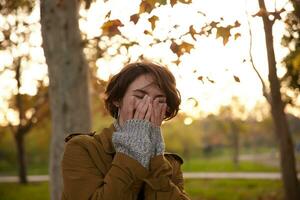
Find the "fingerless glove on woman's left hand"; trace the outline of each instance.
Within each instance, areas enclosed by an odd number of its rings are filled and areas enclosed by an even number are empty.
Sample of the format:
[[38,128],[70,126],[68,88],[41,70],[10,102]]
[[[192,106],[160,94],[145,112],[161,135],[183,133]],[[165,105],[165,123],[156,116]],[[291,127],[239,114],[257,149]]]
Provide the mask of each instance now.
[[150,134],[152,136],[150,136],[153,148],[153,156],[159,155],[163,155],[163,154],[165,150],[165,145],[161,130],[161,128],[152,124]]

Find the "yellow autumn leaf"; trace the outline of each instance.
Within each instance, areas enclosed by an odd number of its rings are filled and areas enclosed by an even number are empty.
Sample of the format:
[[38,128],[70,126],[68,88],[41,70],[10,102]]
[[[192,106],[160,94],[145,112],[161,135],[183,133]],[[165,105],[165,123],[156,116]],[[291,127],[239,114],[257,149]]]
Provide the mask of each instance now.
[[132,21],[135,25],[138,21],[140,16],[138,15],[140,14],[135,14],[130,16],[130,21]]
[[153,31],[155,28],[156,22],[159,18],[157,16],[153,15],[152,17],[147,20],[151,23],[151,27]]
[[172,51],[174,53],[179,57],[185,53],[190,53],[191,49],[195,46],[194,45],[186,42],[182,42],[182,43],[178,45],[175,41],[172,41],[172,43],[170,47],[170,48]]
[[104,23],[101,28],[103,32],[103,35],[107,35],[107,36],[111,37],[118,34],[121,34],[118,28],[124,25],[122,23],[119,19],[114,19],[116,20],[110,20]]
[[140,4],[139,10],[139,14],[146,13],[144,12],[151,13],[151,11],[155,8],[156,0],[142,0]]

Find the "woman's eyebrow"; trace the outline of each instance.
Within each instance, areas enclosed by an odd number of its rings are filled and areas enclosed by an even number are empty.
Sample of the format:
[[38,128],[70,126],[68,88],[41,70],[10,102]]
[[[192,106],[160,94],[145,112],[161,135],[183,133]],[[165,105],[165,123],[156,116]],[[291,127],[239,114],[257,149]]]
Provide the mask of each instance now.
[[[139,92],[144,94],[148,94],[148,92],[144,90],[140,89],[136,89],[132,91],[135,92]],[[155,98],[160,97],[166,97],[166,96],[162,94],[159,94],[155,96]]]

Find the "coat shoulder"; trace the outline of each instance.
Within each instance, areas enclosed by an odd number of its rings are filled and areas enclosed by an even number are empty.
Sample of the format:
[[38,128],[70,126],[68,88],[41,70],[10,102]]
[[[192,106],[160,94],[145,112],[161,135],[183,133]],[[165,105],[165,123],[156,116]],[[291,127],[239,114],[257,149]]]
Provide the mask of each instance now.
[[64,140],[65,142],[66,143],[72,139],[75,138],[78,140],[82,140],[80,139],[88,137],[87,138],[94,136],[96,133],[97,132],[88,132],[86,133],[72,133],[67,135]]
[[169,152],[165,152],[164,155],[167,159],[170,159],[175,160],[180,163],[180,165],[184,163],[184,162],[181,156],[175,153]]

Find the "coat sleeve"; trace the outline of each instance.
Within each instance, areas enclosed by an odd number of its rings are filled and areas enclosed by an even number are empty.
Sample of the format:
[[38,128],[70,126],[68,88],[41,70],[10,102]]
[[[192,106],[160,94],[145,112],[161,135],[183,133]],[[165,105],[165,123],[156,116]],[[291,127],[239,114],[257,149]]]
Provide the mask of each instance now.
[[[147,176],[148,171],[139,164],[138,162],[126,155],[121,153],[116,153],[112,162],[112,164],[107,173],[103,173],[97,166],[93,157],[97,156],[100,160],[104,158],[99,157],[98,153],[94,155],[96,151],[90,151],[81,141],[74,138],[66,144],[62,162],[62,170],[64,189],[62,196],[62,200],[116,200],[123,199],[130,200],[135,199],[142,185],[143,180],[141,180]],[[102,166],[105,162],[102,160]]]
[[150,172],[149,176],[145,180],[146,184],[145,189],[145,195],[146,199],[152,199],[151,195],[155,195],[156,199],[171,200],[190,200],[190,199],[184,190],[184,182],[183,175],[181,169],[181,164],[183,164],[174,158],[175,157],[170,158],[170,154],[168,160],[162,155],[151,158],[150,165]]

